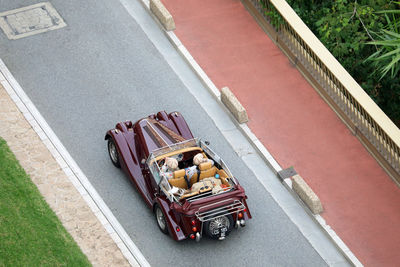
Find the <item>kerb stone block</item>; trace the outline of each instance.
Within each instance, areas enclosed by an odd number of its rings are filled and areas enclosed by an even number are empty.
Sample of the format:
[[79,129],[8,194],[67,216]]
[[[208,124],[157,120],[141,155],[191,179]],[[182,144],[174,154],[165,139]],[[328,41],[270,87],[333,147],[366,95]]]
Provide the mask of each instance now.
[[228,87],[225,87],[221,89],[221,100],[224,104],[234,116],[240,124],[241,123],[246,123],[248,120],[248,116],[246,111],[239,101],[235,96],[230,90]]
[[292,185],[293,189],[303,201],[309,208],[312,212],[314,214],[318,214],[322,212],[323,208],[320,200],[316,194],[315,193],[302,178],[300,175],[294,175],[292,178]]
[[167,31],[171,31],[175,29],[175,24],[172,16],[162,3],[160,0],[150,0],[150,9]]

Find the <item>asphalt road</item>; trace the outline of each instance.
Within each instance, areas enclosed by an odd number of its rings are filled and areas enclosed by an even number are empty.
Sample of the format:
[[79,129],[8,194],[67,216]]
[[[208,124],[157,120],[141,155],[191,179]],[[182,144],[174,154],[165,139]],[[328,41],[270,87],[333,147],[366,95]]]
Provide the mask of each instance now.
[[[50,1],[64,19],[68,26],[62,29],[10,42],[4,34],[0,33],[0,56],[101,196],[146,258],[153,266],[185,266],[189,265],[202,266],[264,266],[268,265],[303,266],[321,266],[325,263],[238,156],[205,112],[139,26],[118,1],[103,0],[69,1],[54,0]],[[138,193],[121,171],[113,167],[107,155],[104,133],[118,122],[126,119],[135,120],[159,110],[173,111],[178,110],[185,116],[195,135],[210,140],[212,146],[225,160],[246,190],[249,197],[248,203],[254,217],[244,229],[232,232],[228,239],[223,242],[204,239],[199,243],[190,241],[176,242],[161,233],[158,229],[152,213],[145,205]],[[35,1],[10,1],[0,0],[0,12],[39,2]]]

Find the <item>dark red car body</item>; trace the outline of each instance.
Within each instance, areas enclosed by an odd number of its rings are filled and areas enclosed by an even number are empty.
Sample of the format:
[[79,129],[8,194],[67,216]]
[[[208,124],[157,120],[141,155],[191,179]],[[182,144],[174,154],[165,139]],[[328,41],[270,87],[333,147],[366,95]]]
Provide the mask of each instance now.
[[[195,140],[183,116],[177,112],[168,113],[162,111],[139,120],[135,123],[128,121],[118,123],[114,129],[109,130],[106,134],[105,139],[113,142],[118,153],[119,165],[137,188],[148,207],[154,211],[155,207],[160,207],[164,215],[170,236],[177,241],[183,240],[189,237],[198,241],[203,235],[203,228],[205,223],[219,216],[229,216],[229,220],[233,222],[235,227],[245,226],[245,220],[251,219],[251,215],[246,202],[247,197],[244,190],[235,178],[231,177],[230,191],[205,197],[199,197],[193,200],[183,199],[175,201],[172,194],[163,187],[153,174],[153,170],[149,166],[151,159],[155,159],[153,152],[165,148],[168,153],[168,147],[187,142],[197,142],[208,157],[213,158],[213,152],[205,144]],[[222,168],[218,163],[224,164],[216,154],[216,165]],[[226,235],[217,232],[219,236]]]

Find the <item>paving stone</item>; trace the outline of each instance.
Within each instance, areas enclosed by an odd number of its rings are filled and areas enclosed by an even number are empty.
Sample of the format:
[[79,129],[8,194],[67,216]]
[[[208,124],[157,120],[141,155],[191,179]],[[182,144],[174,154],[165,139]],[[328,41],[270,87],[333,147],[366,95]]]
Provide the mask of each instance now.
[[15,155],[21,165],[30,176],[32,180],[36,185],[46,201],[56,214],[62,223],[94,266],[129,266],[128,262],[123,255],[118,247],[76,189],[72,184],[69,179],[33,129],[20,112],[1,84],[0,85],[0,136],[6,140],[8,145]]

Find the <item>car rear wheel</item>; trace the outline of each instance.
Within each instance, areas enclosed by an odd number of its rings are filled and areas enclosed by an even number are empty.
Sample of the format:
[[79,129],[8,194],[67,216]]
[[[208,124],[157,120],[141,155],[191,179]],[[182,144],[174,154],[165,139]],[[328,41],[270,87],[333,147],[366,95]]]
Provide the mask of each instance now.
[[206,234],[210,237],[214,239],[218,239],[223,240],[225,237],[229,235],[229,234],[233,228],[234,224],[232,215],[228,214],[229,215],[222,215],[224,216],[217,217],[205,222],[204,227]]
[[156,218],[157,224],[159,228],[164,234],[168,234],[167,222],[166,221],[165,216],[163,212],[159,206],[157,205],[156,205],[154,213]]
[[122,167],[120,165],[119,155],[114,141],[112,138],[109,138],[108,141],[108,150],[110,158],[114,166],[116,166],[118,168]]

